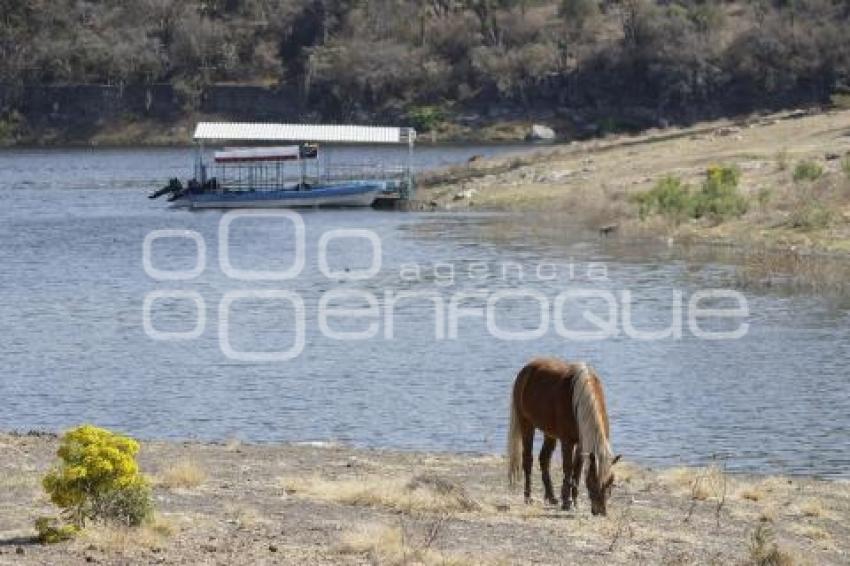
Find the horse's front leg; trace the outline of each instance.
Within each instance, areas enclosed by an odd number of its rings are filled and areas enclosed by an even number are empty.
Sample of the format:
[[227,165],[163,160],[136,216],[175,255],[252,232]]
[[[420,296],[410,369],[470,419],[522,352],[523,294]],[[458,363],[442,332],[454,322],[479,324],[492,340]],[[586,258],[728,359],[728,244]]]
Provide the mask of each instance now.
[[581,450],[581,445],[577,444],[573,450],[572,471],[570,486],[572,498],[575,505],[577,508],[578,493],[583,467],[583,456]]
[[550,467],[551,457],[556,445],[556,439],[548,436],[544,436],[544,440],[539,457],[539,464],[541,469],[542,479],[544,486],[544,493],[545,501],[556,506],[557,502],[554,496],[550,473]]
[[580,452],[576,444],[572,442],[561,440],[563,468],[563,478],[561,494],[562,504],[562,509],[569,510],[577,500],[578,485],[575,477],[580,476],[582,463]]

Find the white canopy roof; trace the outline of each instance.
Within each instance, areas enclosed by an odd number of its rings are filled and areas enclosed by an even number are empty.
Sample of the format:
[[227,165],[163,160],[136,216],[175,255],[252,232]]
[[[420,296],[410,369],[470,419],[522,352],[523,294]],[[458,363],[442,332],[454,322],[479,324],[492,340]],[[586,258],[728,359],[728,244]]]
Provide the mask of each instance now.
[[407,143],[415,138],[415,131],[411,128],[346,125],[320,125],[298,124],[202,122],[197,124],[193,139],[198,140],[281,141],[291,141],[330,143]]

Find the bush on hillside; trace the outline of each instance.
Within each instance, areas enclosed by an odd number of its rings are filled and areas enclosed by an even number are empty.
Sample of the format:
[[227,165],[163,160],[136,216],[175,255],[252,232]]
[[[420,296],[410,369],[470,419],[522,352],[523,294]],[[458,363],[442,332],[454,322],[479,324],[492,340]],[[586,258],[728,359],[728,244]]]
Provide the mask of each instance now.
[[690,187],[682,182],[681,178],[670,176],[666,176],[656,183],[651,190],[635,195],[634,200],[639,206],[639,215],[643,219],[656,213],[678,219],[690,216],[691,200]]
[[639,214],[642,219],[654,214],[659,214],[677,221],[688,219],[709,218],[720,221],[734,217],[739,217],[747,212],[749,204],[747,198],[738,191],[740,172],[736,167],[712,166],[706,172],[706,178],[699,190],[694,190],[677,177],[668,176],[658,181],[652,189],[635,195],[634,200],[639,208]]
[[734,217],[740,217],[748,211],[748,200],[737,190],[740,177],[740,171],[737,167],[713,166],[708,169],[700,192],[694,196],[692,216],[696,218],[709,217],[721,220]]

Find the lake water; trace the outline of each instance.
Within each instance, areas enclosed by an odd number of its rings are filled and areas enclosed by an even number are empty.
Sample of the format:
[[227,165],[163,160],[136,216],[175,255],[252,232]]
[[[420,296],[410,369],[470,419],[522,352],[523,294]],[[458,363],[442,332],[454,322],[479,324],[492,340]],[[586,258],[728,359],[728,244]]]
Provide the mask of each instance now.
[[[499,452],[503,449],[509,391],[517,370],[533,355],[546,354],[590,361],[605,381],[615,450],[648,465],[702,464],[719,455],[735,470],[847,477],[850,464],[850,314],[818,298],[744,293],[749,312],[744,318],[704,319],[701,328],[715,332],[749,325],[745,336],[732,340],[709,340],[695,336],[686,319],[694,292],[723,287],[731,268],[717,264],[688,264],[668,250],[610,242],[589,234],[566,234],[553,244],[520,219],[484,214],[412,214],[363,210],[303,211],[305,264],[297,278],[279,281],[246,281],[227,276],[219,261],[221,213],[174,210],[144,195],[168,177],[185,176],[191,165],[191,152],[177,149],[111,150],[19,150],[0,152],[0,316],[3,331],[0,353],[0,429],[59,429],[88,421],[148,438],[242,439],[256,441],[334,440],[363,446],[434,450]],[[226,246],[233,269],[286,270],[298,241],[287,219],[241,218],[233,221]],[[156,280],[143,267],[143,241],[154,229],[195,230],[206,244],[206,268],[189,280]],[[586,341],[560,335],[556,317],[567,330],[595,330],[581,312],[608,313],[601,300],[571,298],[557,311],[557,296],[577,291],[614,293],[618,335]],[[198,257],[193,240],[169,237],[150,244],[150,262],[159,270],[192,270]],[[322,300],[338,306],[340,290],[350,292],[348,306],[361,308],[374,296],[377,317],[329,318],[330,329],[376,333],[363,340],[343,340],[322,330]],[[336,228],[370,230],[381,241],[380,270],[368,279],[348,281],[345,276],[367,270],[374,255],[367,239],[344,237],[330,241],[321,266],[321,236]],[[436,148],[419,150],[419,168],[463,162],[470,156],[515,148]],[[622,322],[627,302],[634,327],[643,331],[668,327],[675,318],[683,321],[682,337],[644,341],[628,335]],[[292,350],[303,337],[303,351],[289,361],[251,362],[224,355],[222,341],[238,354]],[[153,340],[142,318],[147,296],[153,331],[190,334],[197,325],[199,299],[206,319],[196,338]],[[549,317],[540,337],[517,342],[495,336],[484,315],[489,300],[494,324],[502,332],[531,332]],[[399,301],[390,312],[387,292],[418,292],[424,297]],[[449,337],[454,299],[458,337]],[[256,291],[276,291],[278,298],[243,296]],[[676,293],[681,293],[685,308],[674,317]],[[518,290],[538,295],[522,298],[499,293]],[[730,300],[720,299],[701,306],[730,307]],[[222,310],[228,304],[228,328],[221,329]],[[301,320],[289,300],[304,303]],[[340,272],[327,278],[322,269]]]

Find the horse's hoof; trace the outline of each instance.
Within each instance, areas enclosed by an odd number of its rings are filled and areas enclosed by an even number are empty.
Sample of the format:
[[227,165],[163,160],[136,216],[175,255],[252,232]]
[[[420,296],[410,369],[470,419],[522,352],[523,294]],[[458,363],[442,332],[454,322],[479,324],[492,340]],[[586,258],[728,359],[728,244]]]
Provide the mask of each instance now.
[[532,504],[533,502],[533,501],[532,497],[528,496],[525,496],[524,500],[525,504]]
[[570,511],[572,507],[572,506],[571,502],[563,502],[561,505],[561,509],[564,511]]
[[558,500],[553,497],[549,498],[546,498],[546,503],[550,505],[558,505]]

